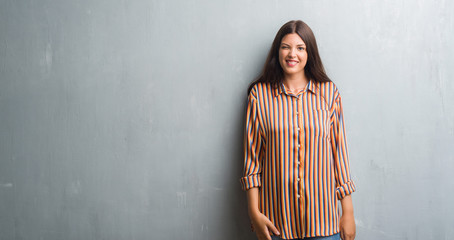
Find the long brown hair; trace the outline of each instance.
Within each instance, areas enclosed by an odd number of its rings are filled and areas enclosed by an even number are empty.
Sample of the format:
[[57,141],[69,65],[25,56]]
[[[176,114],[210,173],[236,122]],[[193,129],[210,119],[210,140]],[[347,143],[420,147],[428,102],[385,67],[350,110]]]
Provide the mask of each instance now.
[[260,82],[267,83],[271,83],[275,89],[283,80],[284,74],[279,62],[279,50],[282,39],[285,35],[292,33],[298,34],[305,43],[308,57],[304,69],[306,77],[315,81],[322,82],[327,82],[331,81],[327,75],[323,66],[318,50],[315,37],[309,26],[301,20],[293,20],[286,23],[280,28],[275,37],[265,63],[262,73],[249,85],[248,92],[249,93],[255,84]]

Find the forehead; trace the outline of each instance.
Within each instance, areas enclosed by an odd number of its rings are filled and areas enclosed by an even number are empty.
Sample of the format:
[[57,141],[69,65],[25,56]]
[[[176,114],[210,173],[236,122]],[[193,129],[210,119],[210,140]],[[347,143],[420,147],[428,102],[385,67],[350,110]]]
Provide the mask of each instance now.
[[281,43],[282,44],[298,45],[302,45],[306,44],[304,42],[298,34],[294,33],[291,33],[286,35],[282,38]]

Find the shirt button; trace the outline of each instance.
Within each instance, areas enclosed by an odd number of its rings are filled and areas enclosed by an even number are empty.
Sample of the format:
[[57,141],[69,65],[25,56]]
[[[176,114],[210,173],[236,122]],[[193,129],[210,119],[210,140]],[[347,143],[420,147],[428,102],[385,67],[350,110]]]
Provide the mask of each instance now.
[[298,166],[300,163],[300,161],[298,161],[297,164]]
[[300,198],[301,197],[298,193],[297,197]]
[[300,178],[298,178],[297,181],[300,181]]
[[298,147],[300,147],[300,144],[298,144]]
[[298,111],[296,111],[296,114],[298,114]]
[[297,129],[298,130],[300,130],[299,126]]

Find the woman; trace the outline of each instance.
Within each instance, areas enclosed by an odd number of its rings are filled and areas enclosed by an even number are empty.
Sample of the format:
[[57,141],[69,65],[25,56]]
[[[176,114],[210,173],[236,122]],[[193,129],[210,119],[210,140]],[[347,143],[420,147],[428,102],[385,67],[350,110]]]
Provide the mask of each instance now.
[[[259,240],[284,239],[339,239],[350,240],[355,238],[355,226],[352,201],[350,194],[355,191],[355,186],[350,177],[348,156],[341,97],[336,85],[330,80],[326,74],[319,55],[315,38],[311,29],[303,21],[290,21],[282,26],[276,35],[269,53],[262,73],[249,87],[245,137],[244,176],[240,179],[243,190],[247,191],[249,214],[253,228]],[[338,199],[342,207],[342,216],[338,210]]]

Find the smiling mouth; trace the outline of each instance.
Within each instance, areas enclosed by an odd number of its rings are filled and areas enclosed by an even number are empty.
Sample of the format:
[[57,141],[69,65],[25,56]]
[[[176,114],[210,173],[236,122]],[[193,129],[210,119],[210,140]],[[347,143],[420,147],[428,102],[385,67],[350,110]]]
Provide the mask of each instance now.
[[296,61],[286,60],[286,62],[289,67],[293,67],[297,65],[299,63]]

